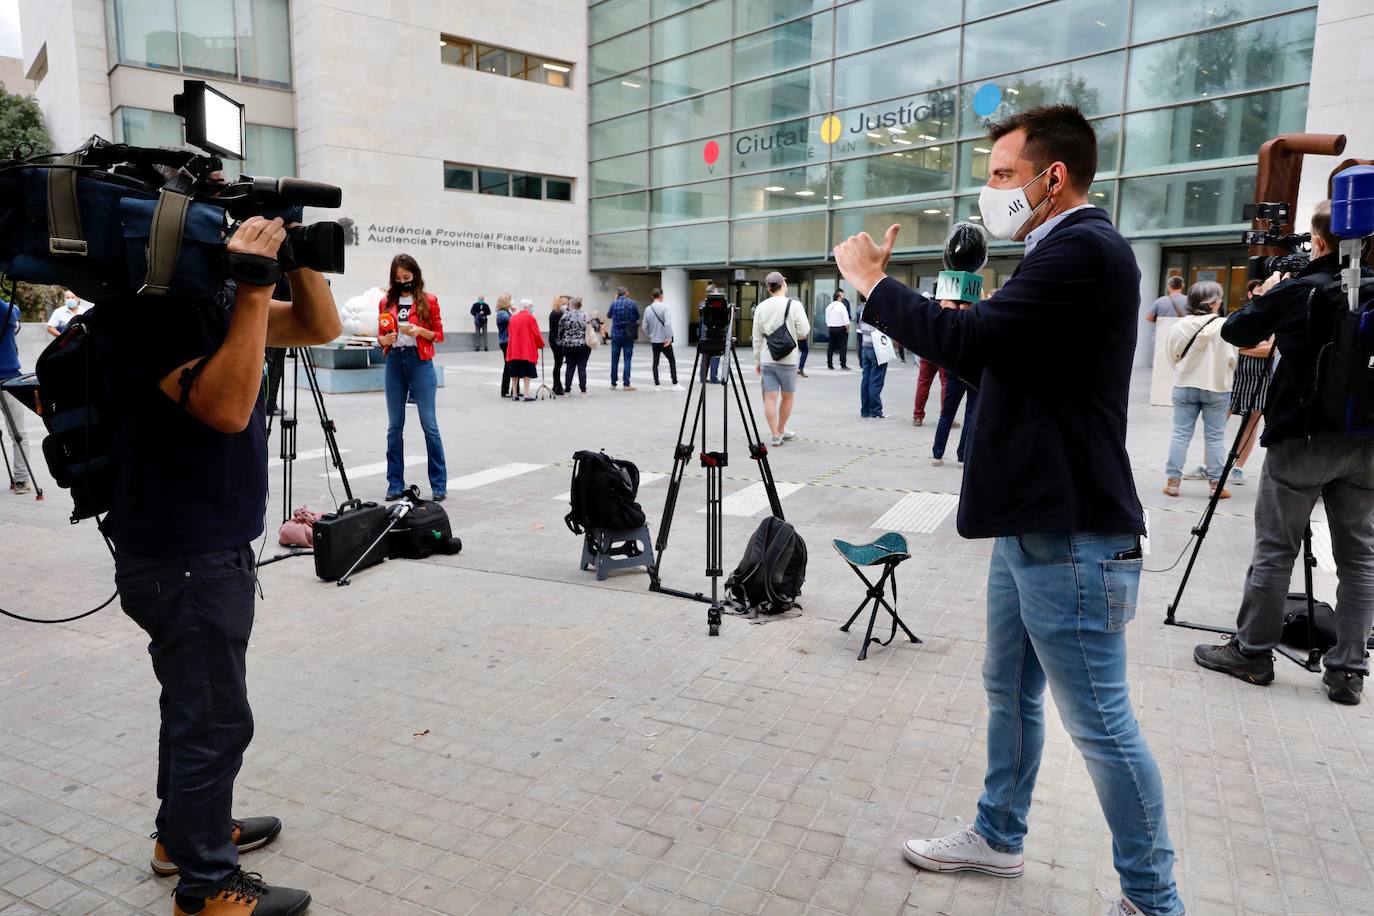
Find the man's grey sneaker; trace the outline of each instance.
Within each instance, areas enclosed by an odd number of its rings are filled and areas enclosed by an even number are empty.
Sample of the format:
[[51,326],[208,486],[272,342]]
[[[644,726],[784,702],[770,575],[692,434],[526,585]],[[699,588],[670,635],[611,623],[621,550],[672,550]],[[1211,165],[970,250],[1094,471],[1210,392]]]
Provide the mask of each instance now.
[[903,846],[903,856],[910,863],[924,870],[946,872],[971,870],[1001,877],[1019,877],[1024,869],[1023,854],[997,852],[972,828],[956,817],[957,832],[948,836],[929,839],[914,839],[906,841]]
[[1268,685],[1274,678],[1273,655],[1267,652],[1257,656],[1251,656],[1244,653],[1235,639],[1229,639],[1219,645],[1196,645],[1194,655],[1195,662],[1202,667],[1227,674],[1260,686]]
[[1364,676],[1359,673],[1327,668],[1323,676],[1323,682],[1327,688],[1329,700],[1344,705],[1359,705],[1361,698]]
[[[272,842],[281,833],[282,823],[277,817],[265,816],[231,821],[231,839],[240,854],[261,848]],[[173,876],[179,874],[179,868],[170,858],[158,834],[154,833],[149,837],[155,841],[150,867],[154,874],[163,877]]]
[[1245,485],[1245,479],[1243,469],[1238,467],[1233,467],[1230,476],[1230,484],[1233,486]]
[[1205,467],[1199,466],[1183,474],[1183,479],[1192,480],[1209,480]]

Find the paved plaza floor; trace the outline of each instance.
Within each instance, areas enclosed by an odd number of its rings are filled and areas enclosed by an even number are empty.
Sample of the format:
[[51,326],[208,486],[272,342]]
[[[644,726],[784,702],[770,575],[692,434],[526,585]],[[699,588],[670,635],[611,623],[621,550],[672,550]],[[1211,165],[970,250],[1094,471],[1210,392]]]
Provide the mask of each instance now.
[[[652,390],[644,345],[635,350],[635,393],[609,391],[607,350],[594,354],[590,397],[515,404],[498,400],[499,353],[444,352],[439,412],[450,477],[448,509],[465,546],[460,556],[383,563],[344,589],[316,580],[308,558],[266,566],[248,666],[257,731],[238,782],[236,811],[281,815],[287,828],[275,844],[243,859],[270,882],[311,889],[315,914],[1028,914],[1099,916],[1117,890],[1108,834],[1083,762],[1052,712],[1021,879],[919,873],[900,857],[904,838],[952,831],[955,816],[972,819],[985,765],[985,706],[981,682],[987,542],[960,540],[953,527],[959,468],[930,466],[935,404],[924,428],[910,425],[914,367],[893,368],[883,397],[893,420],[860,419],[857,372],[830,372],[814,350],[793,419],[800,438],[770,453],[786,511],[811,548],[802,617],[757,625],[727,616],[720,638],[707,638],[704,605],[650,593],[642,570],[600,581],[576,568],[580,543],[563,525],[573,450],[598,447],[666,476],[686,393]],[[1347,709],[1327,701],[1318,677],[1280,660],[1274,685],[1256,688],[1193,666],[1191,648],[1206,635],[1162,624],[1182,569],[1174,564],[1205,504],[1206,485],[1187,481],[1180,500],[1160,493],[1171,411],[1147,405],[1148,373],[1137,370],[1128,443],[1150,524],[1148,568],[1129,637],[1134,705],[1163,771],[1182,893],[1190,914],[1368,914],[1374,912],[1374,702]],[[0,620],[0,914],[170,913],[172,881],[150,875],[158,696],[142,632],[115,607],[75,624],[43,627]],[[8,558],[0,602],[6,609],[58,618],[98,603],[112,590],[111,563],[91,523],[68,525],[69,499],[42,470],[46,500],[0,495],[0,533]],[[863,590],[829,545],[833,537],[865,541],[890,528],[906,531],[915,556],[900,569],[901,613],[923,643],[895,642],[856,660],[862,634],[838,632]],[[1254,481],[1223,503],[1184,601],[1183,616],[1221,625],[1232,623],[1253,537]],[[382,498],[386,412],[380,393],[329,397],[355,494]],[[667,586],[704,588],[703,471],[690,467],[663,568]],[[766,510],[736,424],[732,430],[725,519],[727,569]],[[340,481],[330,478],[318,424],[303,410],[294,500],[324,510],[344,498]],[[424,443],[413,412],[406,431],[410,480],[424,485]],[[663,510],[665,476],[645,482],[640,498],[655,527]],[[1319,597],[1335,598],[1328,550],[1316,575]],[[280,519],[280,469],[274,460],[269,521]]]

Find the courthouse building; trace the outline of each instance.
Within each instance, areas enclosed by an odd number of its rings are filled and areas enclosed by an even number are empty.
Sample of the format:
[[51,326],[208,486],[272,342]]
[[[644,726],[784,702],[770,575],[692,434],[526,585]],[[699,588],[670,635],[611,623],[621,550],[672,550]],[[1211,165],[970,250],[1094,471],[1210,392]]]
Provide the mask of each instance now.
[[[1099,173],[1089,199],[1108,210],[1136,250],[1146,299],[1156,296],[1168,275],[1221,281],[1233,302],[1243,294],[1246,252],[1238,243],[1242,206],[1253,199],[1258,145],[1278,133],[1306,130],[1349,134],[1348,155],[1374,157],[1373,91],[1357,71],[1374,36],[1374,7],[1366,0],[699,0],[442,0],[427,3],[296,0],[21,0],[25,67],[61,148],[92,133],[155,146],[181,142],[170,99],[184,76],[207,78],[248,105],[247,173],[300,175],[342,185],[351,240],[349,270],[335,285],[348,295],[384,280],[389,257],[403,249],[418,256],[432,289],[462,304],[506,290],[544,304],[557,292],[574,291],[601,308],[621,282],[640,295],[662,284],[683,328],[709,280],[728,285],[741,310],[739,333],[746,338],[764,272],[780,267],[817,318],[839,281],[827,252],[845,234],[904,224],[893,272],[907,283],[930,286],[945,233],[955,220],[978,220],[977,193],[987,174],[986,122],[1049,100],[1074,102],[1093,120],[1100,140]],[[1311,159],[1305,171],[1300,212],[1322,197],[1332,160]],[[1014,270],[1019,247],[998,246],[984,283],[994,289]]]

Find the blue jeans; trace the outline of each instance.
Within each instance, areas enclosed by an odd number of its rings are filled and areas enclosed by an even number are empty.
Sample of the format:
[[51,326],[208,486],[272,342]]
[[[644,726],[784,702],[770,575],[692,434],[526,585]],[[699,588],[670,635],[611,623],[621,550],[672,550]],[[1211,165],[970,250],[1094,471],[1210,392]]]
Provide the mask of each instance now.
[[800,352],[799,373],[804,372],[806,361],[809,354],[810,346],[810,341],[809,336],[798,340],[798,348]]
[[971,438],[977,404],[978,391],[952,374],[947,374],[943,392],[941,411],[935,434],[932,454],[934,458],[942,459],[947,445],[947,441],[957,414],[960,403],[966,393],[968,398],[964,421],[956,450],[957,460],[961,462],[965,461],[967,445]]
[[1113,838],[1112,850],[1123,893],[1149,916],[1178,916],[1184,912],[1173,876],[1174,851],[1168,835],[1161,775],[1133,714],[1127,681],[1125,625],[1134,617],[1142,560],[1113,558],[1138,546],[1134,535],[1040,534],[996,539],[989,571],[987,607],[987,644],[983,675],[989,710],[987,747],[988,765],[974,829],[997,851],[1022,852],[1031,800],[1044,743],[1044,690],[1048,683],[1066,729],[1083,756]]
[[387,444],[387,495],[399,494],[405,489],[403,436],[407,393],[412,396],[418,407],[419,419],[426,440],[429,480],[434,496],[445,495],[447,482],[445,458],[435,412],[437,383],[433,361],[420,359],[415,347],[392,348],[387,358],[385,373],[385,389],[388,417]]
[[1166,477],[1181,478],[1188,449],[1200,413],[1204,426],[1205,467],[1208,478],[1213,481],[1219,480],[1226,456],[1224,441],[1225,429],[1230,400],[1230,392],[1214,392],[1195,388],[1173,387],[1174,428],[1166,466]]
[[611,382],[614,387],[617,383],[617,369],[623,355],[623,384],[629,387],[631,380],[631,360],[634,348],[634,341],[612,337],[611,344]]
[[873,346],[861,346],[859,355],[862,372],[861,381],[861,417],[880,417],[883,413],[881,394],[884,385],[887,366],[877,362]]

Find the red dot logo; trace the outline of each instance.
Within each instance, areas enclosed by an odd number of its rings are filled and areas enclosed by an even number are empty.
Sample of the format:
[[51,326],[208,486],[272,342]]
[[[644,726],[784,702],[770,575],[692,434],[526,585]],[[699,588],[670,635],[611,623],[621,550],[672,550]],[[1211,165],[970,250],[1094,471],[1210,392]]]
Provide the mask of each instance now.
[[707,143],[703,149],[703,159],[708,166],[712,166],[719,160],[720,150],[718,143],[713,140]]

